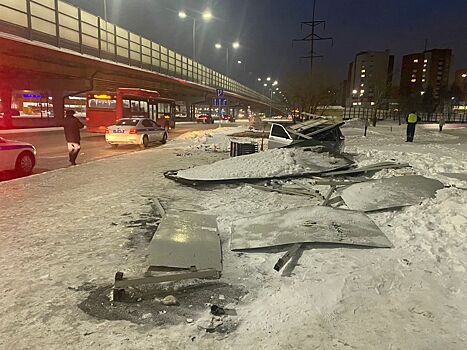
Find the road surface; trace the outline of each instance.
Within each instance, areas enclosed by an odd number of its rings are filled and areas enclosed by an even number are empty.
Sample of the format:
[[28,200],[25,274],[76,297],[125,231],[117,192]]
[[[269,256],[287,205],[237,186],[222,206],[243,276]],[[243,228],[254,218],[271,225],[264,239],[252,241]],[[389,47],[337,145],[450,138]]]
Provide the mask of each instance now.
[[[28,142],[34,145],[37,151],[37,162],[34,171],[35,174],[41,173],[69,166],[67,146],[62,129],[53,131],[41,131],[20,133],[8,134],[0,132],[0,137]],[[137,152],[141,150],[138,146],[128,145],[122,145],[115,149],[106,144],[104,135],[82,132],[81,151],[78,157],[77,163],[84,163],[95,160],[132,152]],[[191,123],[178,124],[177,127],[169,132],[169,140],[189,131],[215,128],[220,127],[216,124],[210,125]],[[12,179],[12,174],[0,174],[0,181]],[[160,147],[156,143],[153,147]]]

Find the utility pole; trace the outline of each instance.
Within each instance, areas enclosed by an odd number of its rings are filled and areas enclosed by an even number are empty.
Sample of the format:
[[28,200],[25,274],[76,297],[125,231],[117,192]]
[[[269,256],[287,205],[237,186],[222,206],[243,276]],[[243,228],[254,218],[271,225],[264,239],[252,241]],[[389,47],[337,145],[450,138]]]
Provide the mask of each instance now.
[[316,8],[316,0],[314,0],[313,3],[312,21],[307,21],[301,22],[301,29],[302,31],[304,26],[311,28],[311,33],[303,38],[301,39],[296,39],[292,40],[292,47],[294,42],[310,42],[310,56],[303,56],[299,58],[304,59],[310,59],[310,79],[313,72],[313,63],[314,59],[324,57],[320,55],[315,55],[315,41],[322,41],[333,40],[333,37],[322,37],[316,33],[317,28],[322,24],[325,28],[325,20],[315,20]]

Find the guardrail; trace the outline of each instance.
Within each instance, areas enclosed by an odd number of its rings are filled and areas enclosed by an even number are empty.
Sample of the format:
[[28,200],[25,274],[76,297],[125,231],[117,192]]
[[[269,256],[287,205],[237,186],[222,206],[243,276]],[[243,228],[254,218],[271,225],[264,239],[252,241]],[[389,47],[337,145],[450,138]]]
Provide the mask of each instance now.
[[21,37],[46,43],[96,57],[145,69],[215,88],[219,88],[270,104],[270,99],[248,87],[193,60],[148,39],[106,21],[99,17],[59,0],[1,0],[0,7],[0,30]]

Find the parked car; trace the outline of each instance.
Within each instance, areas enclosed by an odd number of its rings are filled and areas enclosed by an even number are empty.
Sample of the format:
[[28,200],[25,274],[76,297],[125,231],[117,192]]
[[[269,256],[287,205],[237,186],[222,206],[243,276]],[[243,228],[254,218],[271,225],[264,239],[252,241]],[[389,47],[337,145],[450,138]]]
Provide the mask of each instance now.
[[214,120],[212,116],[202,114],[204,115],[199,115],[196,119],[197,123],[214,124]]
[[131,144],[138,145],[143,148],[148,147],[150,143],[157,142],[164,144],[166,143],[168,136],[167,131],[152,120],[147,118],[125,118],[117,121],[114,125],[110,126],[106,129],[105,138],[107,143],[114,147],[124,144]]
[[16,176],[23,176],[30,175],[33,171],[36,161],[36,148],[31,144],[25,142],[3,139],[5,138],[0,137],[0,172],[14,171]]
[[231,115],[227,114],[223,115],[219,118],[224,121],[235,122],[235,118]]

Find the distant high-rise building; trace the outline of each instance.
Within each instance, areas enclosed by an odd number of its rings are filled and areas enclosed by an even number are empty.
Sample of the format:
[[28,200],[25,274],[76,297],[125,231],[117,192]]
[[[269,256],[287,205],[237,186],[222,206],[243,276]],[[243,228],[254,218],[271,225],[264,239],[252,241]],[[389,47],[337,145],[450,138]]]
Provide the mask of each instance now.
[[389,49],[385,51],[371,51],[361,52],[357,54],[354,61],[349,65],[348,80],[347,105],[371,105],[378,103],[387,98],[392,82],[394,63],[394,56],[389,54]]
[[405,55],[402,62],[400,88],[400,96],[406,98],[415,96],[418,94],[423,94],[431,89],[434,99],[439,99],[441,92],[449,88],[449,82],[451,65],[452,53],[451,49],[434,49],[423,52]]

